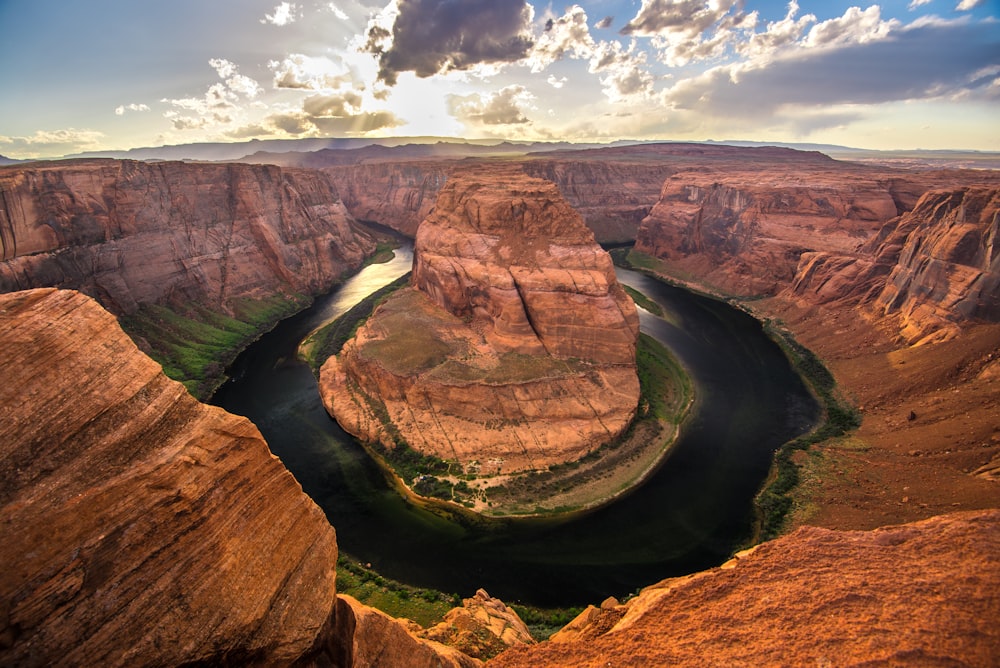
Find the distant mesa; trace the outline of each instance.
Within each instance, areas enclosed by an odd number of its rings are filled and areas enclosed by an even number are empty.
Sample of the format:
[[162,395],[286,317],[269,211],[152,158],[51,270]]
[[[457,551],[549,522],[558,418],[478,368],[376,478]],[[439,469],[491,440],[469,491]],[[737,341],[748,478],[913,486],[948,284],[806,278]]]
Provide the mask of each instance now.
[[383,303],[338,356],[329,359],[321,369],[321,391],[326,407],[345,429],[364,441],[392,449],[403,443],[420,453],[459,463],[467,473],[489,475],[538,469],[577,460],[622,433],[635,416],[640,392],[635,361],[639,322],[635,306],[616,279],[611,258],[595,242],[592,234],[552,183],[493,165],[453,175],[441,190],[435,206],[417,231],[412,282]]

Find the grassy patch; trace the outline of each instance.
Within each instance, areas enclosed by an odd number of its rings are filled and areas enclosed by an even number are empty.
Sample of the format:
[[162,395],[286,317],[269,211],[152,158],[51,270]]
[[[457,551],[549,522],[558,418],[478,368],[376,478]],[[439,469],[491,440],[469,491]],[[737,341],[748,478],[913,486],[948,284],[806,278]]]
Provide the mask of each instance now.
[[843,436],[858,427],[861,422],[860,414],[837,393],[835,379],[819,358],[811,351],[794,340],[789,333],[774,326],[770,323],[764,323],[768,333],[785,351],[793,365],[814,391],[823,409],[824,417],[820,425],[810,433],[787,442],[776,452],[768,482],[756,498],[756,505],[758,518],[757,537],[760,541],[769,540],[781,534],[785,527],[787,517],[794,504],[792,492],[801,483],[800,468],[794,457],[796,451],[808,451],[811,445]]
[[516,604],[508,604],[518,615],[528,628],[533,638],[539,641],[547,640],[551,635],[565,626],[574,619],[583,611],[582,607],[546,609]]
[[660,305],[651,300],[640,292],[624,284],[624,289],[637,305],[652,314],[660,317],[664,317],[664,311]]
[[637,350],[637,364],[641,399],[651,417],[678,425],[686,414],[686,410],[693,395],[693,390],[690,379],[677,360],[665,346],[646,334],[640,334]]
[[189,305],[181,309],[152,304],[143,304],[136,313],[118,318],[122,328],[134,339],[148,343],[148,353],[162,365],[166,375],[183,383],[194,396],[206,400],[225,379],[225,370],[243,348],[280,320],[308,305],[310,299],[305,295],[279,296],[261,300],[241,299],[231,304],[233,316],[222,314],[200,305]]
[[307,341],[309,353],[306,361],[317,375],[324,362],[330,357],[339,353],[344,344],[353,337],[357,330],[371,314],[373,310],[394,292],[408,284],[410,277],[408,273],[365,298],[337,319],[312,334]]
[[361,602],[397,618],[407,618],[427,628],[441,621],[446,613],[453,608],[461,605],[461,598],[456,594],[447,594],[436,590],[415,587],[381,576],[369,566],[361,563],[345,555],[341,554],[338,560],[336,577],[338,593],[350,595]]

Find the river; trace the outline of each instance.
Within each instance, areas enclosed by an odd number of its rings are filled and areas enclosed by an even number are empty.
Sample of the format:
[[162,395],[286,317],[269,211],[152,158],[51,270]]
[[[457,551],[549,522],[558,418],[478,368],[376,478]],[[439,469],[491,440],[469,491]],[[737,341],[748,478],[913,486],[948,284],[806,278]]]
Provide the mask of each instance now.
[[410,269],[413,248],[407,246],[390,263],[370,265],[304,311],[285,320],[240,355],[231,368],[233,379],[218,390],[212,402],[254,421],[271,447],[336,527],[339,548],[388,577],[410,584],[470,596],[479,586],[506,601],[552,607],[596,603],[610,595],[623,596],[658,580],[718,565],[747,538],[752,518],[752,499],[768,472],[773,451],[783,442],[811,428],[820,410],[780,349],[763,332],[759,322],[734,307],[665,284],[637,272],[618,269],[619,280],[647,295],[667,311],[662,319],[640,309],[641,329],[669,347],[691,374],[696,390],[696,402],[667,461],[644,485],[606,507],[567,520],[514,520],[488,529],[465,526],[413,506],[392,490],[366,452],[325,413],[311,370],[295,357],[298,343],[312,331]]

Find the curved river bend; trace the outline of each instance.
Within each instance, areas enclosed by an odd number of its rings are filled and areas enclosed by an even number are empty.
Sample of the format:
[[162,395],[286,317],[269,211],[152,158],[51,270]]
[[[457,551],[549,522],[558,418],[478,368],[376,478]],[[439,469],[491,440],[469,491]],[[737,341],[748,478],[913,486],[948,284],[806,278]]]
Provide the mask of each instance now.
[[819,416],[819,408],[779,348],[763,332],[759,323],[738,309],[662,283],[636,272],[618,270],[619,279],[659,303],[668,314],[662,319],[640,310],[642,330],[667,345],[686,367],[696,385],[696,403],[668,460],[645,484],[607,507],[564,520],[521,520],[488,529],[464,526],[413,506],[393,491],[366,452],[325,413],[311,370],[296,358],[297,344],[314,329],[411,269],[412,248],[406,247],[388,264],[370,265],[308,309],[284,321],[245,351],[230,370],[234,379],[221,388],[212,401],[229,411],[249,417],[259,428],[269,445],[335,525],[340,550],[372,566],[385,576],[411,584],[470,596],[479,586],[504,600],[546,606],[566,606],[597,602],[610,595],[621,596],[659,580],[720,564],[747,538],[752,516],[752,499],[768,472],[773,451],[783,442],[809,429]]

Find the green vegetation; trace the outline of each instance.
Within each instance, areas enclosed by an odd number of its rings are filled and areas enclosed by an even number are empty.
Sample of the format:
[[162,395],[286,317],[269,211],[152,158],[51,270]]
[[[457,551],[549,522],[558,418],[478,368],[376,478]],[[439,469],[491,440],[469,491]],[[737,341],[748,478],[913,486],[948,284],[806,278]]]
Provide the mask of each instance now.
[[338,559],[336,578],[338,593],[350,595],[362,603],[382,611],[394,617],[411,619],[426,628],[441,621],[446,613],[453,608],[461,605],[461,598],[455,594],[446,594],[437,590],[414,587],[383,577],[373,570],[370,565],[365,565],[341,553]]
[[225,370],[243,348],[280,320],[308,305],[310,298],[304,295],[278,296],[260,300],[242,299],[231,303],[232,317],[197,304],[176,308],[144,303],[136,313],[118,318],[122,328],[135,340],[148,345],[147,352],[162,365],[166,375],[183,383],[195,398],[206,400],[225,379]]
[[659,342],[645,334],[640,334],[637,350],[637,365],[640,384],[641,407],[646,405],[649,417],[678,425],[686,415],[689,404],[693,395],[693,389],[690,378],[670,351]]
[[755,499],[758,519],[757,539],[762,541],[771,539],[781,534],[788,514],[793,505],[792,492],[800,482],[799,466],[794,460],[795,451],[808,451],[811,445],[839,437],[857,428],[861,422],[859,413],[837,393],[834,377],[814,353],[794,340],[790,334],[771,323],[765,323],[767,332],[784,350],[796,369],[813,389],[824,411],[824,418],[821,424],[810,433],[785,443],[775,454],[770,480]]
[[547,640],[553,634],[565,626],[579,615],[583,611],[582,607],[546,609],[517,604],[508,604],[518,615],[528,628],[533,638],[539,641]]
[[408,273],[365,298],[337,319],[312,334],[303,344],[303,349],[307,350],[306,361],[316,374],[324,362],[330,357],[339,353],[344,344],[353,337],[357,330],[376,308],[380,304],[393,292],[407,285],[410,277]]
[[626,285],[624,288],[627,294],[632,298],[636,305],[653,314],[659,317],[664,317],[664,311],[661,306],[638,291]]

